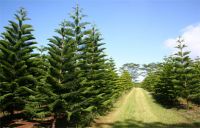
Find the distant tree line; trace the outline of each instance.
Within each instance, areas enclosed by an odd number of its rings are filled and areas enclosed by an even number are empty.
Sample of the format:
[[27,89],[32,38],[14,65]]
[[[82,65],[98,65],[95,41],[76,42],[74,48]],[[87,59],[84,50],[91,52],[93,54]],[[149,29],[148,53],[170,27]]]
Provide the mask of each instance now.
[[69,20],[64,20],[55,31],[55,36],[49,38],[49,42],[47,47],[37,47],[34,35],[32,34],[33,30],[32,26],[26,23],[29,19],[27,16],[27,12],[22,7],[15,15],[15,21],[9,21],[9,25],[5,27],[5,32],[1,33],[0,44],[0,111],[8,113],[12,116],[17,111],[23,112],[27,118],[32,119],[44,118],[53,116],[52,127],[55,127],[57,119],[64,119],[67,126],[76,127],[88,125],[96,116],[103,113],[112,107],[113,102],[125,91],[130,89],[133,85],[131,80],[131,76],[127,71],[123,71],[119,77],[116,72],[115,65],[113,60],[108,58],[104,51],[101,34],[95,26],[83,21],[84,16],[79,6],[76,6],[70,16]]
[[161,63],[153,64],[155,65],[151,68],[152,70],[147,72],[147,75],[142,84],[144,88],[152,92],[156,99],[161,103],[167,105],[173,105],[181,98],[185,100],[186,102],[187,107],[189,110],[189,103],[191,102],[200,104],[200,60],[198,56],[195,60],[194,58],[194,60],[189,57],[190,51],[185,50],[186,46],[183,39],[179,38],[177,41],[177,47],[176,45],[177,52],[169,57],[165,57],[163,62]]

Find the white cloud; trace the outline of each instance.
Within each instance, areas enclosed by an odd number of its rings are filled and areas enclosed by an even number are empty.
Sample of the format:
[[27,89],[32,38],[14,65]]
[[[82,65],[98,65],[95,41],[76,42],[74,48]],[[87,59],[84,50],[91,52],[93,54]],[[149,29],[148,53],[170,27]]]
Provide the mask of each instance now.
[[[188,26],[185,28],[181,30],[181,34],[182,33],[180,36],[184,39],[185,43],[188,47],[188,50],[192,51],[191,52],[191,56],[193,57],[200,56],[200,24],[196,24],[198,25],[192,25]],[[176,47],[177,41],[176,43],[177,39],[178,38],[169,38],[171,39],[167,39],[164,43],[166,47],[174,50],[175,45]]]
[[167,47],[170,48],[174,48],[176,45],[176,39],[170,38],[172,39],[168,39],[164,42]]

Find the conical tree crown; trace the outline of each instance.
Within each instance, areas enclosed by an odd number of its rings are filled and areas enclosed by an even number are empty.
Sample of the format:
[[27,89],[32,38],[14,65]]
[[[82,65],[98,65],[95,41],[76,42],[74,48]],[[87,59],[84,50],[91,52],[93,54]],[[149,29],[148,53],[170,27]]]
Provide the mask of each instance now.
[[[0,62],[2,73],[0,76],[1,84],[0,88],[1,98],[1,105],[0,105],[3,110],[8,111],[12,113],[15,109],[22,108],[26,102],[27,97],[31,94],[33,94],[37,84],[38,83],[37,78],[42,71],[38,69],[36,65],[34,64],[38,63],[37,59],[36,59],[38,55],[33,53],[34,48],[36,47],[33,45],[37,43],[33,40],[35,39],[32,33],[33,30],[31,25],[24,23],[30,18],[27,18],[27,14],[25,10],[26,9],[21,8],[15,15],[15,17],[16,21],[9,21],[9,26],[4,27],[6,31],[2,34],[2,38],[0,41]],[[11,102],[6,102],[9,101]]]

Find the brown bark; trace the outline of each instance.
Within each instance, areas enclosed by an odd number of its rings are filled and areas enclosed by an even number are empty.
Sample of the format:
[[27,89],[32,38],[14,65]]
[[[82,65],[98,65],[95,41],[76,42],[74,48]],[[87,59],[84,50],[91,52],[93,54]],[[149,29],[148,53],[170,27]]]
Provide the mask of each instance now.
[[189,101],[190,100],[186,99],[187,103],[187,110],[189,110]]
[[51,128],[56,128],[56,125],[57,115],[55,114],[53,119],[52,126]]

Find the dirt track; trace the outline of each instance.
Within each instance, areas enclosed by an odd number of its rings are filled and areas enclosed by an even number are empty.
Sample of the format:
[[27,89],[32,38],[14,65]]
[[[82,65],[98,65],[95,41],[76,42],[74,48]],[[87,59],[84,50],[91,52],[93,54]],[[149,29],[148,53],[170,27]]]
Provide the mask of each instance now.
[[182,126],[190,126],[190,121],[180,115],[175,111],[170,109],[166,109],[158,104],[154,102],[153,98],[151,96],[148,92],[141,88],[133,88],[129,93],[121,98],[116,105],[116,108],[111,112],[105,116],[99,117],[92,126],[93,127],[114,127],[120,124],[119,127],[127,126],[128,127],[146,127],[146,125],[149,127],[160,127],[172,127],[179,127],[179,123]]

